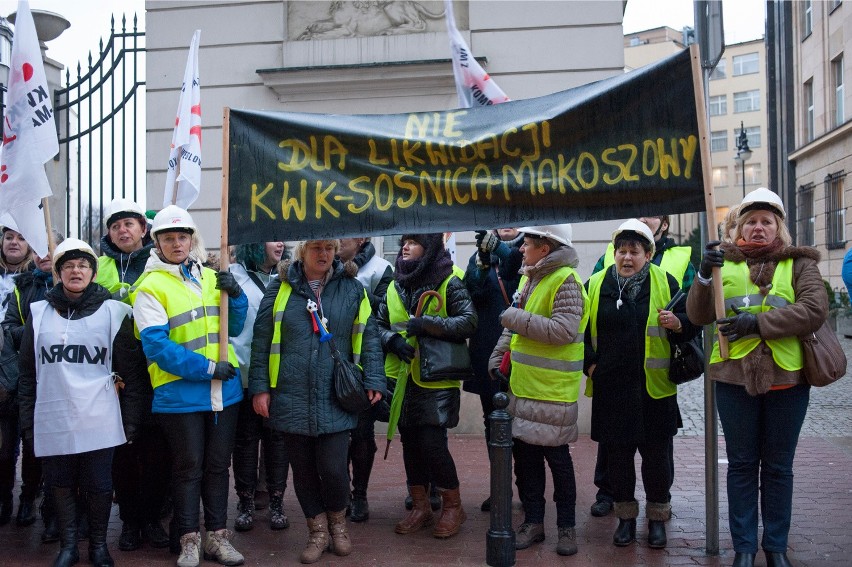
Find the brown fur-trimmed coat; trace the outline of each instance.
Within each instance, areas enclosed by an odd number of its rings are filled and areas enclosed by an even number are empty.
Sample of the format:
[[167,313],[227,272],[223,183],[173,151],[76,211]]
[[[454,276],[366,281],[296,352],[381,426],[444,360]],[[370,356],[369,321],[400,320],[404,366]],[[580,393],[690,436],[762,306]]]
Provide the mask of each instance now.
[[[764,258],[748,259],[752,281],[758,286],[761,294],[766,295],[769,291],[766,286],[771,283],[778,261],[790,258],[794,259],[793,270],[793,284],[796,300],[793,304],[756,315],[760,336],[764,339],[776,339],[791,336],[801,336],[817,330],[828,317],[828,297],[817,264],[820,258],[819,252],[811,248],[789,246]],[[763,341],[758,347],[740,360],[729,359],[709,366],[709,376],[711,380],[744,386],[751,395],[766,393],[772,386],[800,384],[806,382],[801,371],[786,371],[774,363],[769,347]],[[699,325],[709,324],[715,320],[713,287],[697,283],[691,287],[687,301],[687,314],[692,322]],[[748,260],[734,244],[724,243],[719,247],[725,252],[725,262],[738,263]],[[743,295],[744,290],[730,290],[727,295]]]

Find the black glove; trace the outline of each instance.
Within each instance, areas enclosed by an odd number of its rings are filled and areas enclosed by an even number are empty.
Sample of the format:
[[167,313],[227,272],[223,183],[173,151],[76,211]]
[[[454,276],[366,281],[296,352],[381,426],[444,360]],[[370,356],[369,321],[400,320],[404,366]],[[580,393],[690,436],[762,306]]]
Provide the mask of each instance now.
[[719,332],[728,338],[729,341],[735,341],[749,335],[759,335],[759,329],[756,315],[749,312],[740,311],[736,306],[731,307],[736,315],[732,317],[721,318],[717,322]]
[[406,330],[408,336],[414,336],[412,337],[422,336],[426,336],[430,334],[426,330],[426,324],[425,320],[421,317],[416,317],[409,319]]
[[495,235],[493,231],[487,231],[489,232],[481,231],[484,233],[481,240],[477,234],[477,241],[478,249],[489,254],[493,252],[501,242],[499,238]]
[[509,379],[501,372],[499,368],[494,368],[489,371],[491,376],[495,379],[501,384],[506,385],[509,383]]
[[390,352],[398,357],[406,364],[410,363],[414,356],[416,350],[399,334],[395,334],[389,342],[388,341],[387,347]]
[[483,241],[487,233],[487,231],[483,230],[479,230],[475,231],[476,236],[475,237],[475,241],[477,248],[477,249],[481,249]]
[[223,381],[227,381],[235,377],[237,373],[236,369],[229,361],[221,361],[216,363],[212,378]]
[[724,252],[715,248],[721,243],[718,241],[712,241],[707,243],[705,248],[705,252],[700,264],[699,273],[703,278],[708,279],[712,276],[712,267],[722,267],[724,263]]
[[489,270],[491,267],[491,257],[489,253],[483,252],[480,250],[477,251],[476,266],[481,270]]
[[230,298],[238,298],[241,292],[241,289],[233,275],[227,271],[220,271],[216,273],[217,282],[215,288],[221,290],[226,291]]

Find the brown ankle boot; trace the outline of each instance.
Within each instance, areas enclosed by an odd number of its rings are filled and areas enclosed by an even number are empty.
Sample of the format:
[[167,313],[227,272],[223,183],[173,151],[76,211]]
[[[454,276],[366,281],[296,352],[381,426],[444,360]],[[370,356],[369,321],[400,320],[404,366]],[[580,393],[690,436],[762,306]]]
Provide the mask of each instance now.
[[429,500],[426,486],[419,485],[409,486],[413,504],[412,508],[408,515],[396,525],[395,532],[399,534],[409,534],[417,531],[433,522],[433,515]]
[[437,538],[448,538],[458,533],[461,525],[466,519],[466,515],[462,507],[458,488],[452,489],[439,489],[442,499],[442,510],[440,518],[433,531],[433,536]]
[[339,556],[348,556],[352,551],[352,544],[349,535],[345,517],[346,509],[336,512],[327,512],[329,530],[332,542],[332,548],[335,554]]
[[307,523],[309,532],[307,543],[300,557],[301,563],[306,564],[314,563],[320,560],[322,553],[329,547],[329,537],[327,519],[326,513],[322,513],[313,518],[307,518]]

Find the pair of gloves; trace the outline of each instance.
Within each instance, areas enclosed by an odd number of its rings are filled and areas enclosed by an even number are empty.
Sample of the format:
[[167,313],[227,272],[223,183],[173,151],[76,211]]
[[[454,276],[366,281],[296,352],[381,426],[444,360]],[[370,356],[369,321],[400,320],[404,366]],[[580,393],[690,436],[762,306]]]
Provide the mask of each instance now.
[[[759,328],[756,315],[746,311],[742,311],[736,306],[732,306],[735,316],[722,318],[716,321],[720,333],[730,341],[735,341],[749,335],[759,335]],[[712,268],[717,267],[721,268],[724,263],[724,251],[717,249],[721,241],[712,241],[707,243],[699,268],[699,275],[706,280],[712,276]]]
[[[216,275],[217,282],[215,288],[226,292],[230,298],[238,298],[242,290],[231,272],[227,271],[218,271]],[[224,382],[236,377],[237,373],[236,369],[229,361],[220,361],[215,363],[212,379],[216,380],[220,380]]]
[[491,265],[491,255],[494,254],[502,258],[508,255],[509,249],[507,245],[501,241],[497,235],[493,231],[477,230],[475,239],[477,247],[477,255],[476,264],[481,269],[489,269]]
[[[415,350],[401,335],[397,333],[392,338],[387,345],[388,350],[394,354],[407,364],[414,358]],[[429,323],[422,317],[415,317],[408,320],[406,331],[409,337],[426,336],[432,335],[427,330]]]

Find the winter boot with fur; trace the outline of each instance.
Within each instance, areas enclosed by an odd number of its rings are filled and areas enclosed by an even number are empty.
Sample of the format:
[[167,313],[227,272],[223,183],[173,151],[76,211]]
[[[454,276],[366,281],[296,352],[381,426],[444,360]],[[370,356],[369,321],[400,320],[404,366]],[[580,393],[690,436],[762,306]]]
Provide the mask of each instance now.
[[301,563],[306,564],[310,564],[319,561],[323,553],[329,546],[329,536],[327,515],[322,513],[313,518],[307,518],[308,532],[308,540],[305,547],[300,556]]
[[412,499],[412,508],[408,515],[395,526],[395,532],[402,535],[413,533],[424,527],[432,524],[434,518],[427,494],[427,487],[423,485],[414,485],[409,487]]
[[667,541],[665,523],[671,516],[671,503],[666,503],[646,502],[646,512],[648,520],[648,544],[650,548],[661,549],[666,547]]
[[433,531],[433,536],[440,539],[448,538],[458,533],[461,525],[466,519],[466,515],[461,503],[459,489],[458,487],[454,489],[438,489],[442,499],[442,509],[440,518]]
[[636,519],[638,516],[638,502],[634,500],[625,502],[615,502],[614,505],[615,516],[619,519],[619,523],[613,537],[613,541],[614,545],[621,547],[627,546],[634,542],[636,537]]

